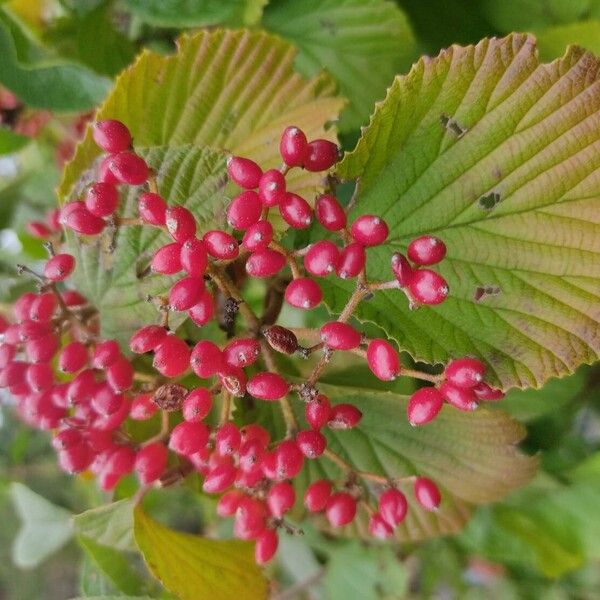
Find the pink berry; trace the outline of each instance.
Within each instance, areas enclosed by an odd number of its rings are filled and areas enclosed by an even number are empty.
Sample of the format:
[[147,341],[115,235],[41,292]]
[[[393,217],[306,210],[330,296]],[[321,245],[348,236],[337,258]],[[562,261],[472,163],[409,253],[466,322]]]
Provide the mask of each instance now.
[[322,326],[320,332],[321,341],[329,348],[335,350],[350,350],[356,348],[360,345],[362,338],[362,334],[346,323],[336,321],[332,321]]
[[134,468],[142,485],[147,485],[158,479],[163,473],[167,465],[168,456],[168,452],[165,446],[161,443],[152,443],[140,449],[136,455]]
[[201,326],[205,325],[213,318],[215,309],[213,296],[208,291],[204,290],[198,302],[188,311],[188,315],[196,325]]
[[331,496],[332,490],[332,485],[330,481],[325,479],[323,480],[318,480],[309,485],[304,496],[304,506],[311,512],[319,512],[324,510]]
[[295,502],[295,492],[293,486],[288,482],[283,481],[273,484],[268,492],[266,501],[269,509],[272,515],[277,518],[282,518],[293,506]]
[[413,393],[407,406],[407,414],[409,423],[414,426],[426,424],[434,419],[440,411],[443,405],[444,400],[440,392],[436,388],[430,387],[421,388]]
[[351,235],[355,241],[365,246],[376,246],[381,244],[387,239],[389,232],[388,226],[383,219],[375,215],[363,215],[355,220],[351,227]]
[[181,245],[180,252],[180,260],[182,268],[191,276],[200,277],[205,273],[208,262],[208,255],[204,242],[195,238],[189,238]]
[[379,501],[379,512],[386,523],[393,528],[403,521],[406,516],[408,509],[408,505],[407,500],[403,493],[393,487],[384,491],[381,495]]
[[67,373],[74,373],[78,371],[86,365],[88,360],[88,352],[86,346],[79,342],[75,341],[66,345],[61,352],[58,365],[60,370]]
[[269,221],[264,220],[260,220],[247,229],[243,237],[242,244],[243,248],[251,252],[265,249],[271,242],[273,238],[273,228]]
[[37,364],[30,364],[27,369],[26,378],[27,383],[33,392],[41,392],[50,389],[54,383],[54,374],[51,366],[47,363],[41,363]]
[[229,205],[227,212],[227,222],[233,228],[239,230],[245,230],[256,223],[260,218],[262,210],[262,203],[257,193],[251,189],[243,192],[234,198]]
[[301,309],[308,310],[314,308],[322,301],[323,295],[318,283],[309,278],[298,278],[289,283],[285,292],[285,299],[290,305]]
[[195,236],[196,232],[196,222],[192,213],[185,207],[178,205],[167,208],[165,216],[165,223],[168,231],[174,241],[182,243]]
[[29,318],[35,321],[45,322],[50,320],[53,316],[56,310],[57,304],[57,300],[55,294],[51,292],[48,292],[38,295],[32,303],[29,312]]
[[149,170],[147,164],[141,157],[134,153],[129,151],[123,151],[113,155],[109,163],[109,168],[112,174],[115,176],[119,183],[136,186],[144,184],[147,180],[149,175]]
[[246,425],[241,429],[242,440],[246,442],[253,440],[257,440],[261,445],[261,446],[266,447],[270,442],[270,434],[266,429],[259,425],[255,423],[250,424]]
[[181,271],[182,267],[180,258],[181,250],[181,244],[177,243],[171,243],[163,246],[156,251],[151,262],[151,270],[157,273],[167,275],[172,275]]
[[265,172],[261,177],[259,183],[259,197],[263,206],[270,207],[278,205],[286,191],[286,184],[284,175],[278,170],[272,169]]
[[148,325],[137,330],[130,339],[129,343],[129,347],[131,351],[137,354],[142,354],[150,351],[154,351],[165,339],[167,336],[167,331],[164,327],[156,325]]
[[153,365],[156,370],[166,377],[176,377],[183,374],[188,369],[190,362],[190,351],[186,342],[174,335],[167,335],[155,350]]
[[13,315],[17,323],[30,319],[30,313],[32,304],[36,300],[37,296],[34,292],[26,292],[17,299],[13,305]]
[[296,437],[296,442],[300,450],[306,458],[313,459],[322,455],[327,446],[327,441],[323,434],[315,429],[300,431]]
[[200,300],[205,288],[204,280],[200,277],[185,277],[174,284],[169,291],[169,306],[176,311],[185,311],[192,308]]
[[119,199],[117,188],[113,184],[99,182],[92,185],[87,191],[86,196],[85,204],[90,213],[98,217],[107,217],[113,214],[118,207]]
[[446,254],[446,246],[442,240],[434,236],[425,235],[411,241],[408,247],[407,252],[408,258],[414,263],[421,266],[426,266],[436,264],[442,261]]
[[229,234],[220,230],[212,230],[204,233],[203,240],[209,254],[215,258],[223,260],[228,260],[236,258],[238,256],[239,250],[237,241]]
[[409,284],[413,276],[414,271],[407,259],[403,254],[397,252],[392,255],[391,262],[392,270],[398,282],[400,287],[404,288]]
[[487,401],[494,401],[502,399],[506,395],[501,390],[493,388],[486,383],[482,382],[473,388],[473,390],[478,400]]
[[[52,327],[47,321],[46,323],[29,320],[24,320],[18,327],[19,338],[21,342],[27,342],[27,341],[40,338],[52,332]],[[5,340],[8,341],[8,340],[5,333]]]
[[303,465],[304,457],[294,440],[283,440],[277,447],[274,452],[275,458],[275,466],[276,478],[279,480],[292,479],[300,473]]
[[312,245],[304,257],[304,265],[307,272],[315,276],[325,276],[335,271],[339,260],[339,248],[333,243],[326,240],[322,240]]
[[308,150],[303,165],[306,170],[313,172],[318,172],[330,169],[339,159],[339,148],[335,143],[322,139],[318,139],[311,141],[308,145]]
[[317,219],[324,228],[330,231],[338,231],[342,229],[346,226],[347,220],[346,213],[334,195],[323,195],[318,197],[315,206],[315,211]]
[[336,271],[337,275],[342,279],[347,279],[356,277],[365,268],[366,262],[366,253],[363,245],[357,242],[354,242],[349,244],[341,250],[340,257]]
[[387,539],[393,535],[393,530],[391,526],[385,521],[380,513],[375,513],[370,516],[368,527],[369,533],[374,537],[378,539]]
[[362,413],[355,405],[348,403],[342,403],[332,406],[330,416],[328,423],[329,428],[334,429],[350,429],[356,426],[362,418]]
[[105,226],[105,221],[101,218],[93,214],[84,206],[71,211],[64,219],[65,226],[79,234],[86,235],[96,235],[102,232]]
[[459,410],[470,411],[477,409],[477,398],[472,388],[461,388],[453,385],[446,381],[440,385],[439,390],[444,399],[447,402]]
[[0,369],[2,369],[12,362],[16,354],[17,349],[13,345],[5,343],[1,343],[0,346]]
[[237,470],[233,464],[229,463],[223,463],[211,468],[206,475],[203,484],[203,492],[215,494],[221,493],[233,485],[237,474]]
[[132,143],[131,135],[127,126],[118,120],[110,119],[94,122],[92,130],[94,142],[104,151],[113,154],[129,149]]
[[64,472],[73,474],[85,471],[89,466],[93,459],[93,453],[87,444],[83,443],[67,449],[59,451],[57,456],[59,465]]
[[90,401],[92,396],[96,390],[96,383],[94,374],[92,370],[85,370],[81,372],[70,382],[66,395],[68,401],[70,405],[84,404]]
[[227,171],[231,180],[239,186],[245,189],[250,190],[256,189],[259,185],[260,179],[262,175],[262,171],[259,165],[250,159],[241,157],[232,156],[227,159]]
[[308,153],[308,144],[306,136],[302,130],[294,126],[290,126],[285,129],[281,138],[279,148],[280,154],[285,164],[290,167],[297,167],[303,165]]
[[255,539],[265,530],[266,524],[266,509],[264,503],[259,500],[254,498],[244,497],[240,501],[236,512],[234,526],[234,535],[240,539]]
[[466,357],[465,358],[455,359],[449,362],[444,371],[444,375],[447,381],[456,387],[465,388],[473,388],[482,382],[486,371],[486,366],[480,361],[474,358]]
[[408,285],[408,289],[410,294],[418,303],[428,305],[437,305],[444,301],[448,295],[449,291],[448,285],[444,278],[437,273],[427,269],[419,269],[414,272]]
[[207,388],[196,388],[188,393],[183,402],[182,407],[182,415],[184,420],[192,422],[199,422],[205,419],[211,411],[213,403],[211,394]]
[[31,221],[26,224],[26,231],[31,235],[39,239],[45,239],[49,237],[52,233],[49,227],[44,223],[36,221]]
[[441,494],[438,487],[432,480],[425,477],[418,477],[414,483],[414,491],[416,499],[422,507],[429,511],[435,511],[438,507],[441,501]]
[[279,211],[283,219],[292,227],[298,229],[303,229],[309,227],[312,221],[312,209],[306,200],[300,196],[291,192],[286,192],[280,200],[279,205]]
[[171,433],[169,441],[169,448],[179,454],[186,456],[193,454],[201,450],[207,443],[209,439],[209,432],[208,428],[204,423],[183,421],[174,427]]
[[255,560],[257,564],[262,565],[270,561],[276,553],[278,546],[278,533],[273,529],[267,528],[256,538],[255,553]]
[[346,492],[338,492],[331,495],[326,506],[326,515],[329,522],[333,527],[340,527],[349,524],[355,518],[357,506],[356,500],[351,495]]
[[124,398],[122,394],[115,393],[109,384],[103,382],[98,385],[92,398],[91,405],[94,410],[100,415],[107,416],[114,414],[121,409],[124,401]]
[[75,258],[69,254],[58,254],[48,260],[44,268],[44,276],[53,281],[61,281],[67,278],[73,271],[75,267]]
[[226,422],[217,429],[215,440],[215,451],[222,456],[228,456],[238,452],[241,442],[241,435],[239,430],[235,424],[231,422]]
[[323,395],[318,395],[316,398],[306,403],[305,408],[305,418],[309,426],[313,429],[317,430],[325,426],[329,421],[331,417],[331,405],[328,398]]
[[367,350],[367,360],[370,370],[380,379],[384,381],[389,381],[395,379],[400,372],[401,368],[398,354],[394,347],[388,341],[381,339],[374,339],[369,344]]
[[282,377],[275,373],[266,372],[256,373],[248,382],[247,391],[254,397],[262,400],[271,401],[278,400],[285,396],[289,391],[291,385]]
[[260,464],[265,451],[265,445],[255,438],[242,443],[239,454],[239,468],[245,472],[252,472],[260,470]]
[[222,495],[217,502],[216,511],[217,515],[221,517],[226,517],[234,515],[238,507],[243,496],[242,492],[235,490],[231,490]]
[[266,248],[252,253],[248,258],[246,262],[246,271],[251,276],[261,278],[270,277],[278,273],[286,264],[286,257],[281,253],[270,248]]
[[25,352],[29,361],[33,363],[47,362],[52,359],[58,347],[58,340],[54,334],[48,334],[37,339],[27,341],[25,347]]
[[83,201],[78,200],[76,201],[72,201],[65,204],[59,210],[59,215],[58,219],[60,224],[65,225],[69,217],[73,212],[77,210],[84,209],[89,213]]
[[107,380],[115,392],[122,392],[127,390],[132,386],[134,373],[133,367],[129,361],[125,357],[121,356],[107,369],[106,374]]
[[62,295],[63,299],[67,307],[77,306],[81,306],[87,304],[87,299],[78,292],[74,290],[63,290]]
[[158,406],[153,402],[151,393],[137,394],[132,400],[129,412],[130,419],[142,421],[150,419],[158,410]]
[[207,378],[216,374],[221,368],[223,364],[223,356],[221,351],[217,345],[210,341],[206,340],[201,340],[195,346],[191,353],[190,362],[192,369],[197,376],[201,378]]
[[139,215],[142,221],[147,224],[161,227],[165,226],[166,218],[167,205],[164,199],[159,194],[150,192],[145,192],[139,197],[138,208]]
[[258,342],[255,338],[240,338],[232,341],[223,349],[223,358],[227,364],[236,367],[245,367],[255,362],[260,353],[260,346]]
[[105,157],[100,164],[98,168],[98,174],[97,181],[105,183],[116,184],[120,183],[116,176],[112,172],[110,168],[113,156],[112,154]]

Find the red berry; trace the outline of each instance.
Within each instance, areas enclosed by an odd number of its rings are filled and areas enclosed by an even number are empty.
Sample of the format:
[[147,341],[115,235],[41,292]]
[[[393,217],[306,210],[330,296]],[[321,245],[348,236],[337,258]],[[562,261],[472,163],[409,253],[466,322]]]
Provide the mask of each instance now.
[[50,320],[56,311],[57,301],[55,294],[51,292],[48,292],[38,295],[35,300],[32,302],[29,313],[29,318],[36,321],[45,322]]
[[279,151],[284,163],[290,167],[298,167],[304,164],[308,151],[308,144],[306,136],[302,130],[294,126],[290,126],[285,129],[280,140]]
[[134,468],[142,485],[147,485],[158,479],[163,473],[167,465],[168,456],[168,452],[165,446],[161,443],[152,443],[140,449],[136,455]]
[[430,387],[421,388],[413,393],[407,406],[407,414],[409,423],[414,426],[426,424],[434,419],[440,411],[443,405],[444,400],[440,392],[436,388]]
[[234,532],[235,536],[241,539],[255,539],[265,530],[266,522],[266,512],[265,505],[259,499],[244,497],[240,501],[236,512],[234,526]]
[[356,348],[360,345],[362,338],[362,334],[346,323],[337,321],[333,321],[321,326],[320,335],[321,340],[328,348],[336,350],[350,350]]
[[494,401],[502,399],[506,395],[501,390],[493,388],[484,382],[482,382],[473,388],[473,390],[477,398],[477,399],[485,401]]
[[59,451],[57,456],[59,465],[64,472],[73,474],[85,471],[89,466],[93,459],[93,454],[87,443],[81,443],[65,450]]
[[188,315],[194,322],[197,326],[204,326],[213,318],[214,312],[214,300],[212,295],[208,291],[204,290],[198,302],[188,311]]
[[210,412],[213,404],[212,397],[208,389],[204,388],[196,388],[188,393],[183,402],[182,407],[182,415],[185,421],[198,422],[203,420]]
[[303,229],[309,227],[312,221],[312,209],[306,200],[300,196],[291,192],[286,192],[280,200],[279,205],[279,211],[283,219],[292,227],[298,229]]
[[68,307],[77,306],[81,306],[87,303],[87,300],[78,292],[74,290],[66,290],[62,292],[62,296],[65,303]]
[[141,157],[134,153],[129,151],[123,151],[114,155],[109,162],[109,169],[119,183],[136,186],[144,184],[147,180],[149,175],[149,170],[147,164]]
[[177,243],[171,243],[160,247],[155,253],[150,264],[152,271],[160,274],[169,275],[176,274],[182,270],[182,266],[180,258],[181,250],[181,244]]
[[457,387],[464,388],[473,388],[482,382],[486,371],[486,366],[480,361],[474,358],[466,357],[465,358],[455,359],[449,362],[444,372],[445,377],[448,382]]
[[254,397],[262,400],[271,401],[278,400],[285,396],[289,391],[291,385],[282,377],[275,373],[266,372],[256,373],[248,382],[247,391]]
[[278,536],[276,530],[267,527],[256,539],[255,552],[255,560],[257,564],[262,565],[270,561],[276,553],[278,546]]
[[364,269],[366,262],[366,253],[363,245],[357,242],[351,243],[341,250],[340,257],[336,271],[337,275],[342,279],[354,278]]
[[322,139],[318,139],[308,143],[308,150],[303,165],[306,170],[314,172],[324,171],[330,169],[339,159],[339,148],[335,143]]
[[326,515],[329,522],[333,527],[340,527],[349,524],[355,518],[357,506],[356,500],[351,495],[346,492],[338,492],[331,495],[326,506]]
[[474,389],[460,388],[445,381],[440,385],[439,390],[444,399],[451,405],[460,410],[467,411],[471,411],[477,408],[477,400]]
[[243,441],[247,442],[252,440],[256,440],[262,445],[260,446],[266,447],[270,442],[270,435],[266,429],[259,425],[255,423],[250,424],[246,425],[241,429],[241,433]]
[[165,216],[165,223],[168,231],[174,241],[182,243],[189,239],[194,237],[196,233],[196,222],[192,213],[185,207],[178,205],[167,208]]
[[379,501],[379,512],[386,523],[393,528],[403,521],[408,511],[408,505],[407,500],[403,493],[393,487],[384,491],[381,495]]
[[84,209],[89,213],[83,201],[77,200],[79,201],[72,201],[65,204],[59,210],[59,215],[58,220],[61,225],[65,225],[70,215],[77,210]]
[[221,517],[225,517],[232,516],[236,512],[241,500],[244,496],[239,490],[231,490],[222,495],[217,502],[216,511],[217,515]]
[[40,363],[36,364],[32,364],[27,367],[26,378],[27,383],[33,392],[39,392],[47,390],[53,386],[54,380],[54,374],[51,366],[47,363]]
[[241,157],[232,156],[227,159],[227,171],[231,180],[241,187],[248,190],[255,189],[259,186],[259,182],[262,175],[262,171],[259,165],[250,159]]
[[85,204],[90,213],[98,217],[107,217],[113,214],[117,209],[119,201],[119,197],[117,189],[113,184],[99,182],[92,185],[87,191],[86,196]]
[[398,353],[390,343],[383,339],[374,339],[369,344],[367,350],[367,360],[369,367],[376,377],[384,381],[389,381],[395,379],[399,375],[401,368]]
[[210,341],[206,340],[201,340],[195,346],[191,353],[190,362],[192,369],[197,376],[201,378],[207,378],[216,374],[223,367],[223,356],[221,351],[217,345]]
[[317,219],[324,228],[330,231],[338,231],[342,229],[346,226],[347,220],[346,213],[334,195],[323,195],[318,197],[315,206],[315,211]]
[[315,429],[300,431],[296,437],[296,442],[300,450],[306,458],[313,459],[322,455],[327,446],[327,440],[319,431]]
[[133,367],[129,361],[125,357],[121,356],[107,369],[106,374],[107,380],[113,389],[118,392],[124,392],[132,386],[134,372]]
[[72,405],[80,404],[84,404],[90,401],[97,388],[94,374],[92,370],[84,370],[75,377],[70,383],[66,395],[68,403]]
[[310,427],[317,430],[321,428],[327,424],[331,417],[331,405],[327,397],[323,395],[318,395],[316,398],[306,403],[305,408],[305,418]]
[[397,252],[392,255],[391,262],[392,269],[400,287],[404,288],[409,284],[413,276],[414,271],[407,259],[403,254]]
[[[24,320],[18,327],[18,333],[21,342],[26,342],[29,340],[38,339],[52,332],[51,324],[29,320]],[[8,340],[5,333],[5,340],[8,341]]]
[[446,246],[442,240],[433,236],[425,235],[411,241],[408,247],[407,252],[408,258],[414,263],[421,266],[426,266],[436,264],[442,261],[446,254]]
[[26,231],[31,235],[39,239],[45,239],[51,235],[51,229],[44,223],[36,221],[26,223]]
[[275,169],[272,169],[265,172],[261,177],[259,183],[259,197],[263,206],[270,207],[278,205],[286,192],[286,184],[284,175],[279,171]]
[[414,483],[414,491],[416,499],[422,507],[429,511],[433,511],[437,509],[441,501],[441,496],[438,486],[431,480],[424,477],[418,477]]
[[129,343],[129,347],[131,351],[137,354],[141,354],[154,350],[164,341],[167,336],[167,331],[164,327],[156,325],[148,325],[136,331],[131,338]]
[[391,526],[383,519],[382,515],[378,513],[375,513],[370,516],[368,527],[369,533],[374,537],[378,539],[386,539],[392,536],[393,530]]
[[351,227],[351,235],[355,241],[366,246],[376,246],[381,244],[387,239],[389,232],[388,227],[384,220],[377,216],[373,215],[363,215],[355,220]]
[[323,295],[318,283],[309,278],[298,278],[289,283],[285,292],[285,299],[290,305],[301,309],[308,310],[314,308],[322,301]]
[[315,276],[325,276],[335,271],[338,263],[340,255],[338,247],[334,243],[324,240],[316,243],[311,246],[304,258],[304,265],[307,272]]
[[85,206],[79,207],[69,213],[63,220],[65,226],[79,234],[86,235],[96,235],[102,232],[105,226],[105,221],[101,218],[91,213]]
[[283,440],[277,447],[274,452],[275,462],[274,460],[276,480],[292,479],[300,473],[303,465],[304,457],[294,440]]
[[15,346],[3,342],[0,346],[0,370],[7,366],[11,362],[12,362],[16,354],[16,350]]
[[208,428],[204,423],[184,421],[174,427],[169,438],[169,448],[179,454],[186,456],[196,453],[206,446],[209,439],[209,432]]
[[111,163],[113,155],[107,155],[102,161],[98,169],[98,181],[104,183],[117,184],[120,182],[117,178],[112,172],[110,168]]
[[332,485],[330,481],[325,479],[323,480],[318,480],[309,485],[304,496],[304,506],[311,512],[319,512],[324,510],[331,496],[332,490]]
[[169,306],[176,311],[185,311],[191,308],[200,301],[203,292],[205,288],[204,281],[201,277],[185,277],[174,284],[169,291]]
[[257,340],[253,338],[241,338],[231,341],[223,350],[223,358],[227,364],[236,367],[245,367],[255,362],[260,353],[260,346]]
[[155,350],[153,365],[157,371],[166,377],[176,377],[185,373],[189,366],[190,360],[190,350],[186,342],[174,335],[167,335]]
[[146,192],[140,195],[138,206],[138,210],[141,220],[145,223],[156,226],[161,227],[165,226],[167,205],[164,199],[159,194],[150,192]]
[[26,292],[17,299],[13,305],[13,316],[18,324],[24,320],[30,320],[30,313],[32,304],[36,300],[37,296],[34,292]]
[[251,276],[261,278],[270,277],[278,273],[286,265],[286,257],[279,252],[268,248],[251,253],[246,262],[246,271]]
[[357,407],[352,404],[346,403],[342,403],[332,406],[328,426],[332,429],[349,429],[354,427],[359,423],[362,418],[362,412]]
[[242,471],[247,472],[254,472],[260,469],[260,464],[265,451],[265,445],[259,440],[255,439],[251,439],[243,442],[240,448],[239,457],[239,466]]
[[60,208],[55,208],[48,213],[46,220],[51,230],[56,231],[60,230],[61,225],[59,220],[60,214]]
[[208,262],[208,254],[204,242],[195,238],[189,238],[181,245],[180,252],[180,263],[184,270],[191,276],[200,277],[205,273]]
[[239,250],[237,241],[229,234],[220,230],[212,230],[204,233],[203,240],[209,254],[215,258],[225,260],[235,259],[238,256]]
[[121,394],[115,393],[108,383],[102,382],[97,387],[91,401],[91,406],[99,415],[106,416],[112,415],[121,409],[124,402],[124,396]]
[[267,505],[272,515],[277,518],[282,518],[293,506],[295,502],[295,492],[293,486],[288,482],[279,482],[272,485],[267,495]]
[[103,150],[112,154],[126,150],[131,147],[132,140],[131,135],[127,126],[118,120],[106,119],[94,123],[92,128],[93,138],[96,144]]
[[233,228],[239,230],[245,230],[256,223],[260,218],[262,210],[262,204],[256,191],[247,190],[234,198],[229,205],[227,212],[227,222]]
[[66,345],[61,352],[58,365],[60,370],[67,373],[74,373],[78,371],[86,365],[88,361],[88,352],[86,346],[79,342],[75,341]]
[[142,421],[150,419],[158,411],[158,406],[153,402],[151,394],[147,393],[145,394],[137,394],[132,400],[129,412],[129,416],[134,420],[138,420]]
[[223,463],[209,469],[206,475],[203,484],[203,491],[207,493],[217,494],[222,492],[233,485],[238,471],[232,463]]
[[243,248],[251,252],[265,249],[271,242],[273,238],[273,228],[269,221],[264,220],[260,220],[247,229],[243,237],[242,244]]
[[28,341],[25,346],[25,352],[29,361],[33,363],[47,362],[51,360],[55,353],[59,345],[58,340],[55,335],[50,333],[37,339]]
[[45,277],[53,281],[61,281],[67,278],[73,271],[75,267],[75,258],[69,254],[58,254],[48,260],[44,268],[44,273]]
[[444,301],[448,295],[449,291],[448,285],[444,278],[437,273],[427,269],[419,269],[414,272],[408,285],[408,289],[410,294],[418,303],[428,305],[437,305]]

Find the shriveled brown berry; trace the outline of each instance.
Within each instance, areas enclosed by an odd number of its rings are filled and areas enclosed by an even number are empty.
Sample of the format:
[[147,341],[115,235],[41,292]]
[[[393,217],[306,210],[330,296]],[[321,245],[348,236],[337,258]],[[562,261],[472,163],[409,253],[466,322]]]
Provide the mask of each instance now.
[[264,330],[263,333],[269,344],[274,350],[284,354],[292,354],[297,350],[299,345],[296,335],[288,329],[278,325],[274,325]]
[[173,383],[168,383],[159,387],[155,392],[153,396],[153,400],[156,405],[163,410],[170,412],[172,412],[180,409],[184,399],[188,393],[188,391],[184,386]]

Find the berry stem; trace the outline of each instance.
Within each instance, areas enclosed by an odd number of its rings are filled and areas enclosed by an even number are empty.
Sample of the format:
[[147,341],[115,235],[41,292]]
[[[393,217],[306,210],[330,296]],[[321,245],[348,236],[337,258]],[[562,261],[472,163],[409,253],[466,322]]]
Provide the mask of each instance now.
[[229,421],[231,417],[232,396],[230,392],[223,387],[221,395],[222,399],[220,419],[220,424],[223,424]]
[[149,438],[143,442],[140,446],[144,447],[156,442],[160,442],[168,438],[170,431],[170,423],[169,414],[166,410],[161,410],[161,424],[159,432],[156,435]]
[[401,284],[396,280],[391,281],[374,283],[370,283],[367,288],[371,291],[385,290],[392,289],[399,289]]
[[293,279],[298,279],[302,277],[302,274],[299,267],[294,253],[289,252],[285,247],[274,241],[272,241],[269,245],[271,248],[279,252],[285,256],[291,271]]

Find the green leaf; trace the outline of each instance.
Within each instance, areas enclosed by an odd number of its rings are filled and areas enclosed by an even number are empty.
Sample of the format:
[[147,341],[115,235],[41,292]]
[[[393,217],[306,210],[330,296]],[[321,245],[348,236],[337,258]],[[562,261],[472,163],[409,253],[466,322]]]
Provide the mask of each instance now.
[[596,54],[600,54],[600,21],[594,20],[586,21],[550,27],[535,32],[541,60],[548,61],[555,59],[563,55],[566,49],[569,45],[576,44]]
[[415,40],[408,21],[400,9],[390,1],[383,0],[277,0],[269,3],[265,10],[262,23],[265,28],[293,42],[300,50],[295,64],[304,75],[311,76],[325,68],[338,80],[341,94],[351,101],[343,114],[340,125],[342,132],[364,125],[375,101],[384,97],[386,89],[395,74],[407,69],[415,57]]
[[[597,218],[600,157],[600,102],[597,58],[573,47],[560,62],[540,66],[532,37],[515,34],[503,39],[485,39],[476,46],[449,48],[434,59],[422,58],[407,76],[397,77],[354,151],[346,155],[337,172],[344,179],[360,179],[360,196],[350,218],[366,212],[381,215],[391,227],[386,244],[369,251],[369,278],[391,280],[390,257],[393,251],[404,251],[411,239],[425,233],[437,234],[447,243],[448,255],[437,270],[449,281],[450,296],[442,305],[410,311],[404,294],[397,290],[378,292],[373,300],[359,305],[358,318],[379,324],[414,358],[428,362],[446,362],[449,358],[472,353],[488,363],[492,379],[504,388],[542,385],[549,377],[569,374],[580,364],[597,360],[600,350],[599,242],[600,224]],[[341,311],[354,284],[338,280],[323,283],[326,299],[334,311]],[[498,201],[492,208],[483,201],[493,196]],[[443,127],[449,117],[458,128]]]
[[237,600],[242,597],[249,600],[265,599],[267,595],[267,582],[255,562],[252,544],[236,540],[213,540],[190,534],[176,532],[165,527],[145,514],[141,508],[137,507],[134,512],[136,541],[150,570],[164,586],[182,600],[197,600],[199,592],[208,597],[214,597],[223,600]]
[[70,600],[152,600],[152,598],[148,596],[134,596],[112,595],[105,595],[101,596],[79,596]]
[[54,505],[25,486],[19,483],[13,482],[10,487],[10,494],[14,507],[22,522],[22,526],[13,543],[12,556],[16,565],[22,568],[32,568],[37,566],[66,543],[73,535],[71,524],[71,514],[63,508]]
[[0,155],[13,153],[18,151],[31,141],[30,138],[20,135],[4,127],[0,127]]
[[88,110],[96,105],[105,95],[109,88],[109,80],[94,73],[85,67],[51,56],[33,42],[4,9],[0,8],[0,54],[3,58],[0,62],[0,83],[12,91],[29,107],[47,109],[59,112],[78,111]]

